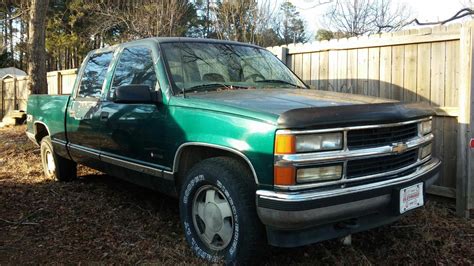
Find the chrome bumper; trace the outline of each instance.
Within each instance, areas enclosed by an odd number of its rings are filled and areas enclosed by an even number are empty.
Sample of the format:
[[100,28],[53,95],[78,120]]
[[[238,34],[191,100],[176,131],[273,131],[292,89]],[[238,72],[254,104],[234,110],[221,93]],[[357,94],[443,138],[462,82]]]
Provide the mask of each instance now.
[[392,193],[395,188],[423,181],[425,185],[425,189],[433,184],[438,177],[438,173],[441,163],[440,159],[432,158],[430,161],[418,167],[415,172],[408,175],[392,179],[351,187],[339,188],[328,190],[317,190],[294,192],[285,192],[262,190],[257,190],[257,211],[261,220],[265,225],[280,229],[297,229],[311,227],[322,224],[326,224],[361,216],[381,210],[388,209],[392,201]]

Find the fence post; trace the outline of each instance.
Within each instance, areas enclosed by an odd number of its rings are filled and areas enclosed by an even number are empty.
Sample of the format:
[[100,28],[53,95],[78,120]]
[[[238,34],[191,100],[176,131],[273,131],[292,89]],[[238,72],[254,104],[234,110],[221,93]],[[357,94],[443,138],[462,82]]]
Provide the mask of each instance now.
[[458,132],[457,155],[456,195],[456,211],[459,216],[469,218],[469,209],[473,207],[473,198],[474,160],[474,150],[469,147],[474,124],[472,121],[474,117],[471,116],[474,106],[472,89],[474,86],[474,70],[473,66],[474,54],[474,23],[464,23],[461,29],[460,48],[460,76],[459,101]]
[[63,90],[62,85],[62,75],[61,71],[57,71],[56,74],[57,72],[57,94],[60,95],[61,95]]
[[19,108],[18,109],[18,104],[17,87],[17,79],[15,75],[13,78],[13,89],[14,97],[13,106],[13,110],[18,110]]
[[5,95],[4,89],[5,85],[4,87],[4,79],[2,79],[4,78],[0,79],[0,85],[1,101],[1,107],[0,111],[1,111],[0,115],[0,119],[3,119],[4,113],[4,93]]
[[269,50],[278,58],[284,63],[286,64],[286,60],[288,51],[288,48],[280,46],[276,47],[266,48]]

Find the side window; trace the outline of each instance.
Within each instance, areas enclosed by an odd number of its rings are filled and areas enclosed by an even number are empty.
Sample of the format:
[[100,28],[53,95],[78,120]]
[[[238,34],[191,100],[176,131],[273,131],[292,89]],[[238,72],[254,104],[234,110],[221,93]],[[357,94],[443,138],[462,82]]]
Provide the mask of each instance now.
[[111,98],[115,89],[120,86],[133,84],[138,85],[149,85],[152,90],[154,91],[157,80],[153,62],[152,53],[149,48],[140,46],[135,47],[125,48],[122,52],[115,70],[115,74],[113,79],[112,86],[109,92],[109,98]]
[[113,52],[105,52],[107,53],[96,54],[90,57],[86,64],[83,74],[81,78],[80,86],[78,94],[78,97],[99,98],[101,93],[102,86],[110,63],[113,56]]

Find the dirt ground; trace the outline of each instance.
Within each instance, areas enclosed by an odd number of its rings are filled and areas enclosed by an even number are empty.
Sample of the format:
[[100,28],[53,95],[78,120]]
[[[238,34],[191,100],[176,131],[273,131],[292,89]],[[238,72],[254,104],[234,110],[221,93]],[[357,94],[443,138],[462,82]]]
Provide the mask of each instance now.
[[[138,187],[81,166],[78,181],[66,183],[55,182],[44,178],[40,164],[39,149],[26,139],[24,126],[0,129],[0,264],[89,263],[98,262],[120,264],[152,263],[161,264],[203,264],[202,260],[196,259],[187,246],[179,221],[178,203],[175,199],[164,196],[144,188]],[[395,224],[353,235],[353,246],[344,246],[335,240],[294,249],[268,248],[268,256],[262,261],[268,265],[285,264],[470,264],[474,264],[474,220],[464,220],[454,216],[454,203],[443,200],[430,198],[425,207],[408,215]]]

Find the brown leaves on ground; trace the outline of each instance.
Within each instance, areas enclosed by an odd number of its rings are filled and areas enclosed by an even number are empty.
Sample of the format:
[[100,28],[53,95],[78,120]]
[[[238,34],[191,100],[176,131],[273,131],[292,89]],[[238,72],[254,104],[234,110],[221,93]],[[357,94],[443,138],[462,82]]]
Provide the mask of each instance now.
[[[203,264],[192,253],[186,243],[179,221],[178,201],[150,190],[127,183],[81,166],[78,181],[64,183],[44,178],[40,162],[39,148],[26,139],[24,126],[0,129],[0,264],[105,262],[112,263]],[[348,247],[335,240],[294,249],[268,248],[268,255],[263,261],[269,264],[415,264],[423,263],[462,264],[474,264],[474,222],[455,217],[453,203],[431,199],[425,208],[411,213],[395,224],[353,235],[353,245]]]

